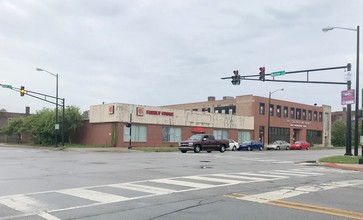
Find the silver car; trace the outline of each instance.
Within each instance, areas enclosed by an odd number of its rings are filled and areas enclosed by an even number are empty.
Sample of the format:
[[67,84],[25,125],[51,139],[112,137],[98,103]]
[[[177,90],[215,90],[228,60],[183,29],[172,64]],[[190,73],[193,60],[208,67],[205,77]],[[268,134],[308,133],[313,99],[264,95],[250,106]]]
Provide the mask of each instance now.
[[278,150],[282,149],[289,150],[290,144],[288,142],[281,140],[280,140],[273,142],[274,143],[268,145],[267,148],[267,150],[273,149],[274,150]]

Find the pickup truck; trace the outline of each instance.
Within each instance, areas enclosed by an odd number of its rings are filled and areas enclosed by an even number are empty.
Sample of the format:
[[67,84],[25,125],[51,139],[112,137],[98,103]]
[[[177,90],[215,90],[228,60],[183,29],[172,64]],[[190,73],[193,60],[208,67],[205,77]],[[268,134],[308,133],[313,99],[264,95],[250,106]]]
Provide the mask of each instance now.
[[188,151],[192,151],[192,149],[195,153],[199,153],[201,150],[205,150],[209,153],[214,150],[217,151],[217,150],[221,152],[221,153],[225,152],[226,148],[229,147],[229,142],[228,140],[220,139],[215,139],[214,135],[208,134],[194,134],[196,135],[192,135],[189,139],[185,141],[179,142],[179,149],[182,153],[186,153]]

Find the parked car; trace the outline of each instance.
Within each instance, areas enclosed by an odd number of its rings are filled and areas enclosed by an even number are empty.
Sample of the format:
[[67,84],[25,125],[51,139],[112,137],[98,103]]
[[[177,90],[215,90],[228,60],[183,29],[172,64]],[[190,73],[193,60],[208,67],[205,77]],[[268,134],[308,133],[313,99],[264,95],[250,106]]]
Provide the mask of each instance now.
[[268,150],[272,150],[270,149],[277,150],[283,149],[285,150],[289,150],[290,148],[290,144],[287,142],[283,140],[279,140],[274,142],[273,143],[268,145],[266,148]]
[[239,145],[239,143],[232,139],[229,139],[229,145],[228,150],[236,151],[238,149]]
[[215,139],[214,135],[210,134],[196,134],[194,135],[193,135],[187,140],[180,142],[179,143],[179,149],[182,153],[186,153],[188,151],[194,151],[195,153],[199,153],[200,151],[205,150],[209,153],[214,150],[215,151],[219,151],[223,153],[229,145],[229,141],[224,139]]
[[239,151],[243,150],[252,151],[254,149],[263,150],[264,146],[264,145],[261,141],[255,140],[251,140],[247,141],[244,141],[244,142],[240,144],[238,149]]
[[297,149],[295,150],[300,150],[304,149],[309,150],[310,146],[310,143],[309,143],[305,141],[298,141],[294,142],[294,143],[290,145],[290,149],[292,150]]

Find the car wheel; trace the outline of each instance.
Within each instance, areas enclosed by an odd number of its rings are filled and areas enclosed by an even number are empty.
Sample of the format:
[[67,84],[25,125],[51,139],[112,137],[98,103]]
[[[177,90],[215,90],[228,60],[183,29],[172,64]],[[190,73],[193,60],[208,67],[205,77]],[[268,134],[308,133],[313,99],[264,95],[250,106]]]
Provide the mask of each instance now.
[[262,151],[262,147],[259,147],[259,151]]
[[251,147],[247,147],[247,151],[251,151],[252,150]]
[[236,146],[233,146],[232,151],[236,151]]
[[280,148],[281,147],[277,146],[276,150],[280,150]]
[[211,153],[211,150],[209,150],[206,152]]
[[222,145],[220,147],[220,152],[223,153],[225,152],[225,147],[226,146]]
[[309,147],[307,147],[306,150],[309,150]]
[[199,153],[201,149],[200,150],[200,145],[196,145],[194,148],[194,152],[197,153]]
[[182,153],[186,153],[188,151],[186,150],[181,150]]
[[290,149],[288,145],[286,148],[286,150],[289,150]]

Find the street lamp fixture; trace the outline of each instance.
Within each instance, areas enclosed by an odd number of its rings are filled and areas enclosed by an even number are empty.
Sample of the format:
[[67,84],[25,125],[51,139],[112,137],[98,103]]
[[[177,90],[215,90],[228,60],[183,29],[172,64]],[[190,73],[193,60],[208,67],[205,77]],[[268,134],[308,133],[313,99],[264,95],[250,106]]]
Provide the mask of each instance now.
[[[325,32],[335,29],[339,29],[358,32],[357,33],[357,46],[356,65],[356,78],[355,103],[355,121],[354,140],[354,155],[358,157],[358,131],[359,117],[358,113],[359,109],[359,31],[360,27],[358,25],[356,29],[352,28],[338,27],[331,27],[329,26],[324,28],[323,27],[322,31]],[[363,146],[362,148],[362,158],[360,159],[360,163],[363,164]],[[351,152],[348,152],[347,151],[346,155],[351,155]],[[349,104],[348,107],[348,111],[350,107],[350,105]],[[349,120],[351,120],[351,116],[350,115]],[[351,151],[351,145],[350,147],[350,151]],[[348,118],[347,121],[348,123]],[[347,137],[350,138],[352,137]]]
[[[280,91],[284,91],[284,88],[283,88],[276,90],[272,92],[269,92],[268,105],[268,119],[267,134],[267,144],[271,143],[270,142],[270,119],[271,113],[272,113],[270,109],[272,108],[270,108],[271,102],[271,95],[276,92]],[[273,112],[273,109],[272,110]]]
[[38,68],[35,69],[38,71],[43,71],[48,73],[56,77],[56,114],[55,131],[55,144],[57,148],[58,146],[58,132],[59,128],[58,115],[58,74],[55,74],[44,69]]

